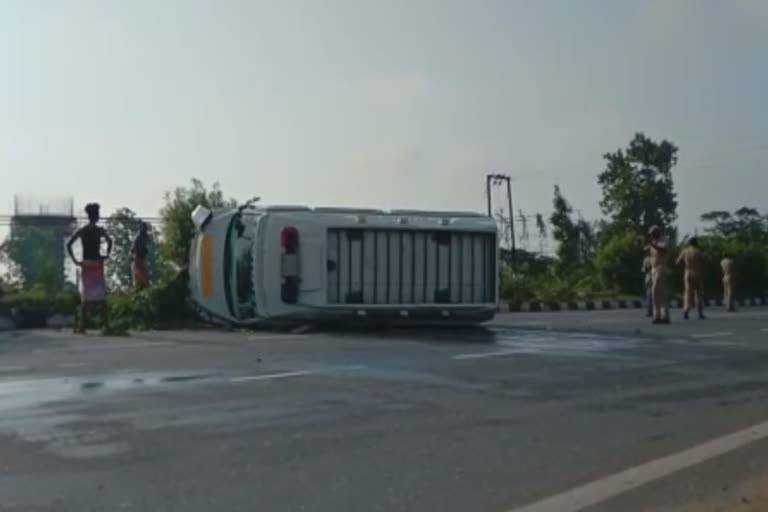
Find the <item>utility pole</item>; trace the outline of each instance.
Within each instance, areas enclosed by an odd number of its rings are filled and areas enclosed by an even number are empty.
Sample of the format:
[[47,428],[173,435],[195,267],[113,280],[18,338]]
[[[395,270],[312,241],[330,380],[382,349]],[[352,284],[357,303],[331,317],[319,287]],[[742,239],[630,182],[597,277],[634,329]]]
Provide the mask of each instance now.
[[508,175],[500,174],[489,174],[487,177],[487,183],[488,213],[490,217],[492,215],[491,194],[492,186],[499,186],[506,183],[506,187],[508,203],[510,237],[511,241],[512,263],[513,270],[516,268],[516,246],[514,222],[513,204],[512,197],[511,179]]
[[486,188],[487,204],[487,208],[488,216],[491,217],[493,216],[492,211],[491,186],[492,188],[492,175],[487,176]]

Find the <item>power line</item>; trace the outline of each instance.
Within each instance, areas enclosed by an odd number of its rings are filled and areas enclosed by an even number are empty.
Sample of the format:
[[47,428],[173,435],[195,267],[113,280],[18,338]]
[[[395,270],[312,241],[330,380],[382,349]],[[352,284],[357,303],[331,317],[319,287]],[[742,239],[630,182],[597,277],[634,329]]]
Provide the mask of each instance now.
[[[51,215],[26,215],[16,216],[9,214],[0,214],[0,226],[10,226],[15,222],[19,222],[26,226],[31,226],[40,225],[44,226],[64,223],[69,221],[73,223],[80,224],[88,222],[88,218],[80,216],[76,217],[72,217]],[[142,221],[150,223],[163,224],[163,217],[151,216],[134,216],[130,220]],[[100,220],[105,223],[110,220],[110,217],[105,217]]]

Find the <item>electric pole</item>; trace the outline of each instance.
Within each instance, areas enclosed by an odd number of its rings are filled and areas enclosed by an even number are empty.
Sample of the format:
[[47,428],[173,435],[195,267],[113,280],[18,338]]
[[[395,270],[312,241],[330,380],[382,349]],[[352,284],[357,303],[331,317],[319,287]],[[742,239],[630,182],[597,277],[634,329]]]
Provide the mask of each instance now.
[[514,222],[513,204],[512,197],[511,179],[508,175],[498,174],[488,174],[486,183],[487,189],[488,215],[492,216],[491,192],[493,186],[499,186],[506,183],[506,188],[508,204],[510,237],[511,241],[511,257],[513,270],[516,266],[516,246]]

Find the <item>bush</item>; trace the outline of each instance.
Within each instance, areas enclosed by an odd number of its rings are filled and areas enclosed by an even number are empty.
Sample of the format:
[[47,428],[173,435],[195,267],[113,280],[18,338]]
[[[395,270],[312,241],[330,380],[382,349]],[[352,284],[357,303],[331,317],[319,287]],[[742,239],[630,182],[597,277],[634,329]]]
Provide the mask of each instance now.
[[[187,272],[181,272],[174,276],[159,282],[151,287],[140,292],[131,294],[120,292],[113,293],[109,295],[110,327],[116,332],[135,330],[174,328],[189,326],[193,321],[194,317],[188,305],[187,294]],[[53,314],[76,315],[80,296],[73,290],[51,295],[38,287],[27,291],[10,293],[0,296],[0,315],[11,317],[19,328],[41,328],[46,326],[47,320]],[[96,312],[89,316],[89,324],[99,323]]]
[[621,293],[633,295],[643,295],[644,277],[642,271],[642,264],[644,256],[641,246],[635,234],[630,231],[621,231],[612,234],[606,238],[598,250],[595,260],[595,270],[603,288],[614,289]]
[[552,264],[544,270],[538,273],[528,272],[524,269],[518,272],[513,272],[507,267],[502,272],[500,296],[503,300],[516,304],[530,301],[553,302],[584,300],[600,297],[617,295],[617,290],[605,288],[597,277],[587,269],[578,270],[565,273],[558,271],[556,265]]
[[184,271],[170,278],[165,279],[140,292],[130,293],[115,293],[110,299],[110,326],[120,331],[177,328],[189,326],[193,321],[194,317],[189,307],[187,281],[189,275]]
[[519,272],[514,272],[507,266],[502,273],[500,287],[500,295],[501,299],[511,303],[520,303],[532,300],[534,297],[535,280],[529,275]]
[[38,287],[27,291],[11,293],[0,297],[0,315],[11,317],[18,328],[41,328],[46,326],[48,317],[55,314],[74,315],[79,301],[78,295],[73,292],[62,292],[55,294],[51,294]]

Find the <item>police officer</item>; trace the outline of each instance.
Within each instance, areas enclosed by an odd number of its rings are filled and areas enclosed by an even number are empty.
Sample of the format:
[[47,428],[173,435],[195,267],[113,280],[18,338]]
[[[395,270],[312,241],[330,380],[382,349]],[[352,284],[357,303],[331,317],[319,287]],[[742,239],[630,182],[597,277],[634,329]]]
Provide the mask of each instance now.
[[679,265],[682,261],[685,267],[684,278],[684,318],[688,320],[690,310],[693,303],[696,303],[699,319],[705,319],[703,312],[703,304],[701,270],[701,255],[697,237],[692,237],[688,242],[686,248],[682,250],[676,262]]
[[653,324],[666,324],[670,323],[668,299],[668,293],[666,287],[666,277],[665,259],[668,253],[667,243],[663,240],[660,226],[653,225],[649,230],[646,248],[649,254],[652,271],[652,290],[654,311]]
[[729,312],[735,312],[734,301],[734,278],[733,274],[734,268],[734,263],[732,258],[726,252],[721,262],[721,267],[723,275],[723,288],[724,294],[723,303]]

